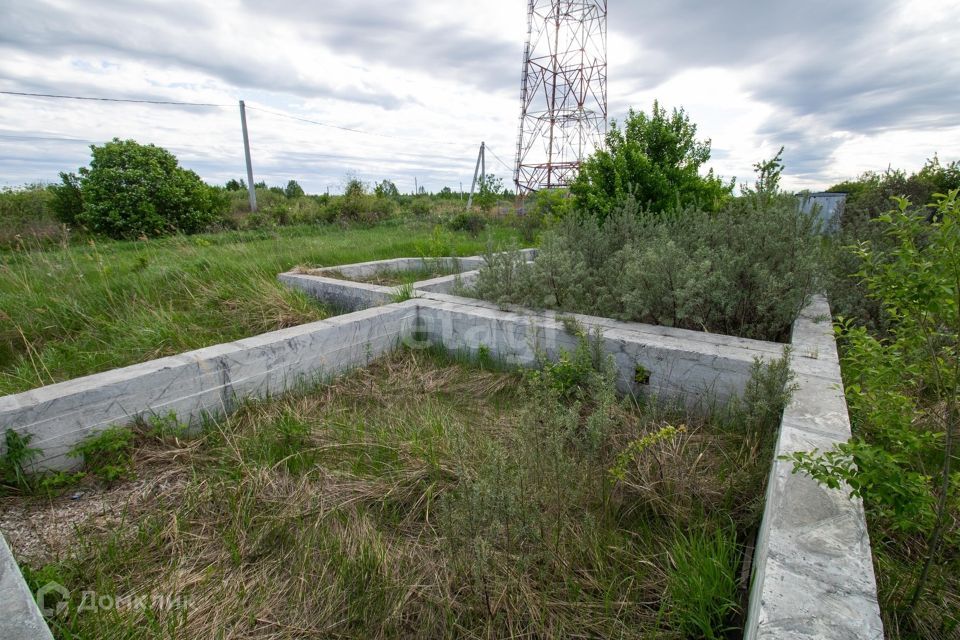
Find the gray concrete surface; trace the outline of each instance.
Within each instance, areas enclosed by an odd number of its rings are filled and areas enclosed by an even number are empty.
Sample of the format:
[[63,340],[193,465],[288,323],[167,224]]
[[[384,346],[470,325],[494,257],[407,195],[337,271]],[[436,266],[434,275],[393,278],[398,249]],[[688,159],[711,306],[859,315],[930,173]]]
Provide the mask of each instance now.
[[750,602],[745,628],[746,640],[883,639],[883,634],[871,550],[862,502],[850,499],[847,487],[836,490],[824,487],[805,475],[792,473],[793,464],[778,457],[798,451],[825,450],[850,438],[851,432],[828,305],[823,297],[816,297],[794,323],[792,341],[794,352],[791,361],[798,388],[784,412],[775,457],[770,475],[763,519],[756,544]]
[[33,435],[31,445],[44,451],[37,463],[39,469],[60,469],[73,467],[78,462],[66,454],[84,438],[108,426],[129,423],[139,416],[175,414],[181,422],[196,422],[206,415],[218,415],[231,410],[237,398],[277,394],[311,380],[340,373],[351,367],[360,366],[395,347],[400,340],[409,335],[417,314],[416,304],[411,301],[374,308],[193,351],[51,385],[0,398],[0,432],[9,429]]
[[[588,331],[598,326],[601,330],[604,351],[613,356],[618,372],[618,386],[621,392],[644,393],[683,400],[689,404],[720,401],[741,393],[749,379],[754,360],[769,361],[782,356],[785,345],[613,320],[576,314],[560,314],[548,311],[538,312],[517,309],[505,310],[489,303],[455,296],[428,293],[417,299],[418,307],[417,327],[434,343],[440,343],[448,349],[476,354],[481,349],[509,363],[524,366],[535,365],[538,351],[555,360],[563,349],[569,352],[576,348],[578,339],[567,331],[563,321],[564,316],[574,318]],[[643,385],[637,382],[638,364],[650,376]]]
[[0,640],[52,640],[52,636],[36,603],[34,594],[30,591],[12,554],[2,534],[0,534]]

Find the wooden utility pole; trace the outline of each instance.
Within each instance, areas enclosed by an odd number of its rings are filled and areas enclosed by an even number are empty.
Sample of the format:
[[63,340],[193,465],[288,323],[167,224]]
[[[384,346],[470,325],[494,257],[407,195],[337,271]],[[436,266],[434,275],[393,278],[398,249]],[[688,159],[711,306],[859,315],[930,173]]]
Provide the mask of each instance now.
[[251,212],[257,212],[257,206],[252,167],[250,148],[244,101],[240,99],[239,103],[246,165],[248,189]]
[[485,144],[482,140],[480,147],[474,173],[469,196],[466,208],[469,212],[472,206],[472,201],[478,177],[478,173],[482,167],[485,172],[485,152],[484,154]]

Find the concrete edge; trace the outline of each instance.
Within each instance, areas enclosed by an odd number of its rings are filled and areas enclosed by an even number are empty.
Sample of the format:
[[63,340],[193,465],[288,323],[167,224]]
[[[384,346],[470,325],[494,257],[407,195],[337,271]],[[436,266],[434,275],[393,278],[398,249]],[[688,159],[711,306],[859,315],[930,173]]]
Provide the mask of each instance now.
[[849,488],[829,489],[803,474],[793,474],[793,462],[779,458],[797,451],[825,450],[850,439],[851,433],[829,307],[824,296],[814,296],[793,325],[791,366],[798,387],[784,412],[769,478],[764,513],[755,548],[749,605],[745,626],[746,640],[862,638],[880,640],[884,637],[868,531],[861,501],[849,498]]
[[30,444],[43,452],[34,464],[34,471],[75,467],[78,462],[66,456],[80,440],[110,426],[130,424],[140,417],[175,415],[180,422],[199,423],[205,418],[231,412],[240,398],[279,394],[325,376],[333,376],[391,350],[400,341],[409,337],[417,318],[416,301],[405,301],[289,328],[54,384],[0,398],[0,431],[8,429],[34,436]]
[[0,534],[0,638],[12,640],[53,640],[53,636],[44,620],[33,594],[26,583],[14,557],[1,532]]

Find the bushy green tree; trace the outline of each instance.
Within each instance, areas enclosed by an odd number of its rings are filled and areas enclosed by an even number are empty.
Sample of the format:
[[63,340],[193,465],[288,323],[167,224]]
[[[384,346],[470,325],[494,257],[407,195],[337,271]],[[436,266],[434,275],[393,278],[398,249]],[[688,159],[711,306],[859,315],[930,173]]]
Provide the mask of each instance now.
[[477,194],[474,197],[474,202],[485,212],[490,211],[497,203],[503,195],[503,185],[501,179],[492,174],[480,177]]
[[577,210],[603,218],[620,205],[627,196],[632,196],[641,206],[656,211],[672,210],[692,205],[710,211],[718,211],[730,197],[734,183],[723,181],[710,170],[705,176],[700,175],[700,170],[710,158],[711,142],[696,140],[697,129],[683,109],[673,109],[670,114],[655,100],[650,115],[630,109],[622,129],[614,120],[606,136],[606,148],[597,151],[583,162],[578,176],[571,186]]
[[[132,140],[115,139],[101,146],[91,145],[92,155],[90,166],[79,169],[79,184],[83,207],[76,217],[76,222],[93,232],[116,238],[129,238],[161,236],[173,233],[194,233],[204,230],[222,214],[227,203],[215,190],[205,185],[195,172],[181,168],[174,154],[154,145],[142,145]],[[61,193],[68,193],[72,186],[72,177],[65,173]]]
[[374,188],[374,192],[377,197],[386,198],[398,198],[400,195],[399,191],[393,182],[385,179],[378,183]]
[[294,198],[306,195],[303,189],[296,180],[291,179],[288,182],[284,190],[284,195],[288,198]]

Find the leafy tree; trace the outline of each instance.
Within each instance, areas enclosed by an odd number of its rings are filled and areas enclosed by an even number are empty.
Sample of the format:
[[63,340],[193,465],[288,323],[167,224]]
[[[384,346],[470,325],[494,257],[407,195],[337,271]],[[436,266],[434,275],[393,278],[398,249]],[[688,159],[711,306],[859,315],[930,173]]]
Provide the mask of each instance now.
[[692,205],[711,211],[718,211],[731,194],[734,182],[725,183],[710,170],[705,177],[700,175],[700,169],[710,159],[711,140],[700,141],[695,138],[697,129],[683,109],[673,109],[671,115],[655,101],[650,115],[631,109],[622,129],[613,121],[606,137],[606,149],[600,149],[582,163],[579,175],[571,186],[576,210],[604,218],[631,194],[641,206],[648,206],[655,211],[673,210]]
[[399,191],[394,183],[389,180],[383,180],[374,187],[374,192],[377,197],[386,198],[398,198],[400,195]]
[[245,182],[243,179],[239,180],[233,179],[229,179],[225,184],[225,189],[228,191],[240,191],[248,189]]
[[753,165],[753,167],[757,174],[757,179],[753,188],[746,185],[742,185],[741,190],[745,195],[754,195],[763,199],[780,193],[779,184],[784,166],[782,159],[782,155],[784,151],[784,147],[782,145],[775,156],[769,160],[761,161]]
[[[92,157],[90,166],[79,169],[79,182],[83,206],[76,220],[91,231],[117,238],[135,238],[143,236],[160,236],[178,232],[191,233],[202,231],[221,215],[226,206],[225,201],[194,172],[181,168],[174,154],[154,145],[142,145],[134,141],[115,139],[101,146],[91,145]],[[64,177],[64,190],[68,187],[69,179]]]
[[344,198],[354,198],[366,195],[366,187],[362,181],[355,177],[348,177],[347,181],[344,188]]
[[478,191],[474,198],[474,202],[485,212],[490,211],[502,197],[504,189],[501,179],[492,174],[489,174],[480,178]]
[[288,182],[284,191],[284,195],[288,198],[294,198],[299,197],[305,195],[304,189],[300,186],[296,180],[291,179]]

